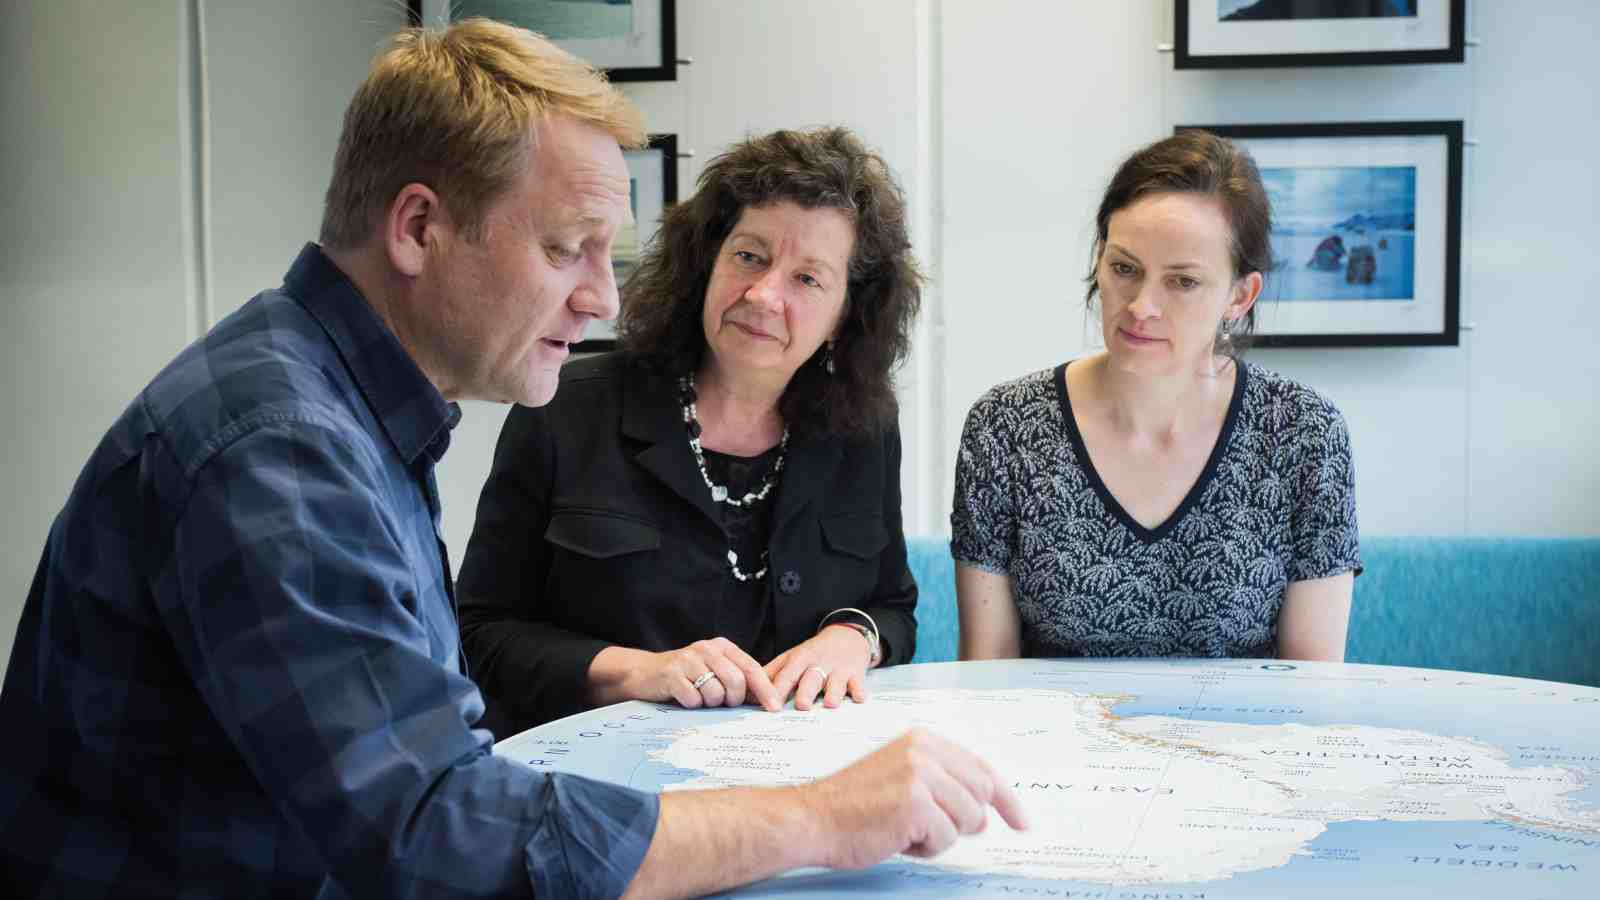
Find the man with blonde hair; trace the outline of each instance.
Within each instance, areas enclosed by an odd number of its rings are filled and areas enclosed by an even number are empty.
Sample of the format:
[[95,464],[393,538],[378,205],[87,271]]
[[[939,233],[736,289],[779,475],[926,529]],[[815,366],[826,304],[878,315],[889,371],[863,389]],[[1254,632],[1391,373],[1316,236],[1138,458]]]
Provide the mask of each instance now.
[[1020,825],[1015,798],[982,762],[941,739],[914,733],[813,786],[655,796],[568,775],[545,775],[491,754],[482,700],[462,664],[434,475],[465,397],[542,405],[556,391],[559,367],[588,320],[617,312],[608,248],[628,214],[628,178],[621,151],[644,137],[636,111],[588,67],[529,33],[477,20],[439,32],[403,31],[378,58],[347,112],[319,246],[307,245],[279,288],[258,295],[184,351],[138,395],[95,450],[52,529],[26,603],[0,699],[0,880],[19,896],[240,897],[668,896],[704,893],[801,865],[864,866],[895,852],[934,853],[984,824],[988,805]]

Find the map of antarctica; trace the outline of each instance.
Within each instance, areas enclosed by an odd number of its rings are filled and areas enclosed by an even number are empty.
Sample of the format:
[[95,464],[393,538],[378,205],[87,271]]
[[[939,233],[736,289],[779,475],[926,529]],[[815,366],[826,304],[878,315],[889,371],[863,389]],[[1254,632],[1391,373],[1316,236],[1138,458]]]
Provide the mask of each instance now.
[[[890,890],[898,895],[1147,898],[1398,897],[1595,898],[1600,891],[1600,690],[1541,681],[1375,666],[1334,667],[1255,660],[1094,662],[1028,661],[904,667],[872,673],[870,702],[809,711],[695,710],[634,702],[597,710],[518,735],[495,750],[544,770],[573,772],[655,791],[801,783],[827,776],[913,727],[926,728],[979,751],[1020,795],[1032,826],[1014,832],[991,813],[989,827],[930,861],[899,857],[864,872],[801,871],[736,892],[740,896],[791,895],[802,887],[818,897]],[[1555,734],[1582,735],[1583,747],[1551,740]]]

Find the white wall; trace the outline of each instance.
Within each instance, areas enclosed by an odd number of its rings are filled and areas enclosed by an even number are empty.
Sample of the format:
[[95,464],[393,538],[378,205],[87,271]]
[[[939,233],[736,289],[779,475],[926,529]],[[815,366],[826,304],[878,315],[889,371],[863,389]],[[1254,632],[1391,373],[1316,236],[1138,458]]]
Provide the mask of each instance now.
[[1086,321],[1082,300],[1094,211],[1111,172],[1129,150],[1161,133],[1162,59],[1153,52],[1161,4],[1078,2],[1041,4],[1025,0],[945,1],[939,26],[942,37],[943,239],[935,255],[942,259],[945,380],[937,462],[940,474],[934,515],[921,520],[921,531],[946,534],[956,448],[969,406],[992,385],[1082,354],[1096,338]]
[[1600,8],[1581,0],[1565,0],[1531,7],[1509,3],[1473,2],[1473,29],[1485,42],[1473,52],[1471,134],[1481,141],[1468,155],[1467,318],[1476,322],[1465,391],[1466,531],[1600,533],[1600,378],[1600,256],[1594,245],[1600,234],[1600,112]]
[[214,323],[260,291],[277,286],[303,244],[316,239],[345,107],[385,38],[406,23],[403,4],[390,0],[271,0],[203,0],[205,82],[211,155],[207,213],[211,279],[206,312]]
[[90,449],[132,396],[189,338],[195,326],[186,252],[189,232],[187,164],[178,140],[189,112],[182,61],[188,37],[178,2],[134,10],[131,5],[74,0],[7,7],[0,19],[0,58],[7,61],[0,83],[0,217],[6,233],[0,244],[0,366],[5,379],[0,418],[5,423],[3,489],[8,509],[0,551],[0,637],[8,659],[11,636],[51,521]]
[[[1483,39],[1460,66],[1177,73],[1154,45],[1170,40],[1171,2],[975,0],[679,0],[679,54],[695,58],[674,83],[627,84],[655,131],[671,131],[698,156],[679,164],[685,194],[709,155],[736,138],[778,127],[842,121],[881,149],[911,195],[919,251],[934,276],[912,363],[901,375],[908,531],[945,532],[955,446],[966,408],[989,385],[1082,353],[1088,344],[1081,303],[1091,219],[1102,187],[1119,158],[1180,122],[1462,117],[1478,145],[1467,150],[1462,320],[1476,325],[1459,348],[1268,351],[1256,358],[1332,395],[1351,422],[1365,532],[1600,534],[1600,462],[1588,447],[1600,436],[1594,240],[1600,229],[1595,173],[1598,8],[1581,0],[1549,0],[1533,15],[1510,3],[1472,2],[1469,32]],[[0,250],[0,340],[4,341],[5,496],[13,500],[0,557],[0,648],[8,644],[48,526],[95,441],[136,390],[198,330],[279,279],[301,243],[314,237],[343,108],[379,40],[404,19],[395,0],[168,0],[137,5],[77,0],[25,0],[0,17],[0,123],[0,211],[9,225]],[[471,403],[440,476],[452,557],[459,562],[504,409]],[[196,48],[197,21],[204,20],[205,69]]]
[[[4,374],[0,421],[8,422],[0,495],[11,501],[0,549],[0,657],[9,658],[11,639],[49,527],[95,443],[143,384],[203,329],[262,289],[277,285],[302,243],[315,237],[343,110],[380,39],[404,23],[404,6],[389,0],[272,0],[166,0],[132,3],[91,0],[23,0],[0,14],[0,57],[7,63],[0,91],[0,217],[6,224],[0,255],[0,361]],[[202,78],[198,37],[203,20],[206,55]]]

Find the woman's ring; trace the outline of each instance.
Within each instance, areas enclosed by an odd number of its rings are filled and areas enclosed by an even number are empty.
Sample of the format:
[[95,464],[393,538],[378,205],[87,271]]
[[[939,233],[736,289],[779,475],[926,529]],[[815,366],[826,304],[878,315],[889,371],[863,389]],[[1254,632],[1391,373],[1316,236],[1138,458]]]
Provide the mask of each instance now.
[[815,671],[819,673],[825,682],[829,673],[825,669],[814,665],[807,668],[805,672]]
[[692,683],[692,687],[697,690],[711,680],[717,679],[717,675],[712,671],[708,670],[696,678]]

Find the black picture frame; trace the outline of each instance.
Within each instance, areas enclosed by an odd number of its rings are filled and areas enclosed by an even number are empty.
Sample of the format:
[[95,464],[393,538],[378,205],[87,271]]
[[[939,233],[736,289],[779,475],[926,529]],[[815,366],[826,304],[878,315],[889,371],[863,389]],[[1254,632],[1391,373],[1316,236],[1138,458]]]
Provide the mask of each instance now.
[[[1425,121],[1180,125],[1174,131],[1199,129],[1230,138],[1253,154],[1274,201],[1273,249],[1275,264],[1256,306],[1257,347],[1459,346],[1463,123],[1459,120]],[[1409,204],[1403,187],[1410,178]],[[1353,236],[1347,251],[1342,237]]]
[[[1218,0],[1174,0],[1174,68],[1179,69],[1226,69],[1463,63],[1465,56],[1465,0],[1437,0],[1448,5],[1444,12],[1449,20],[1442,28],[1448,36],[1444,46],[1394,49],[1395,44],[1404,44],[1404,34],[1398,25],[1390,30],[1379,24],[1366,50],[1346,43],[1320,50],[1302,48],[1328,42],[1338,26],[1330,28],[1328,23],[1346,20],[1306,19],[1287,26],[1274,22],[1217,23],[1214,28],[1224,33],[1230,28],[1251,29],[1266,25],[1274,30],[1266,38],[1299,34],[1294,43],[1299,49],[1265,53],[1226,52],[1207,42],[1212,27],[1197,14],[1201,9],[1215,10]],[[1240,30],[1234,37],[1235,42],[1256,37],[1254,32]]]
[[[632,233],[619,234],[613,246],[613,266],[619,289],[630,273],[629,259],[623,258],[631,252],[635,261],[638,253],[653,237],[659,225],[659,215],[678,200],[678,147],[676,133],[650,134],[646,148],[624,153],[630,174],[630,197],[635,223]],[[616,349],[613,322],[591,322],[586,332],[597,335],[572,345],[572,353],[601,353]],[[658,186],[660,190],[645,197],[639,194]]]
[[[594,44],[578,44],[568,40],[554,39],[557,44],[592,62],[604,70],[612,82],[677,81],[676,20],[676,0],[630,0],[630,5],[650,6],[651,10],[650,21],[657,24],[654,40],[645,41],[652,52],[648,54],[652,59],[638,64],[608,65],[596,56],[595,49],[599,50],[602,57],[610,55],[603,46],[597,48]],[[423,24],[425,12],[439,18],[441,11],[459,10],[459,0],[407,0],[409,20],[413,26]],[[533,17],[502,16],[503,21],[543,33],[546,29]],[[613,48],[618,56],[634,56],[619,43]]]

